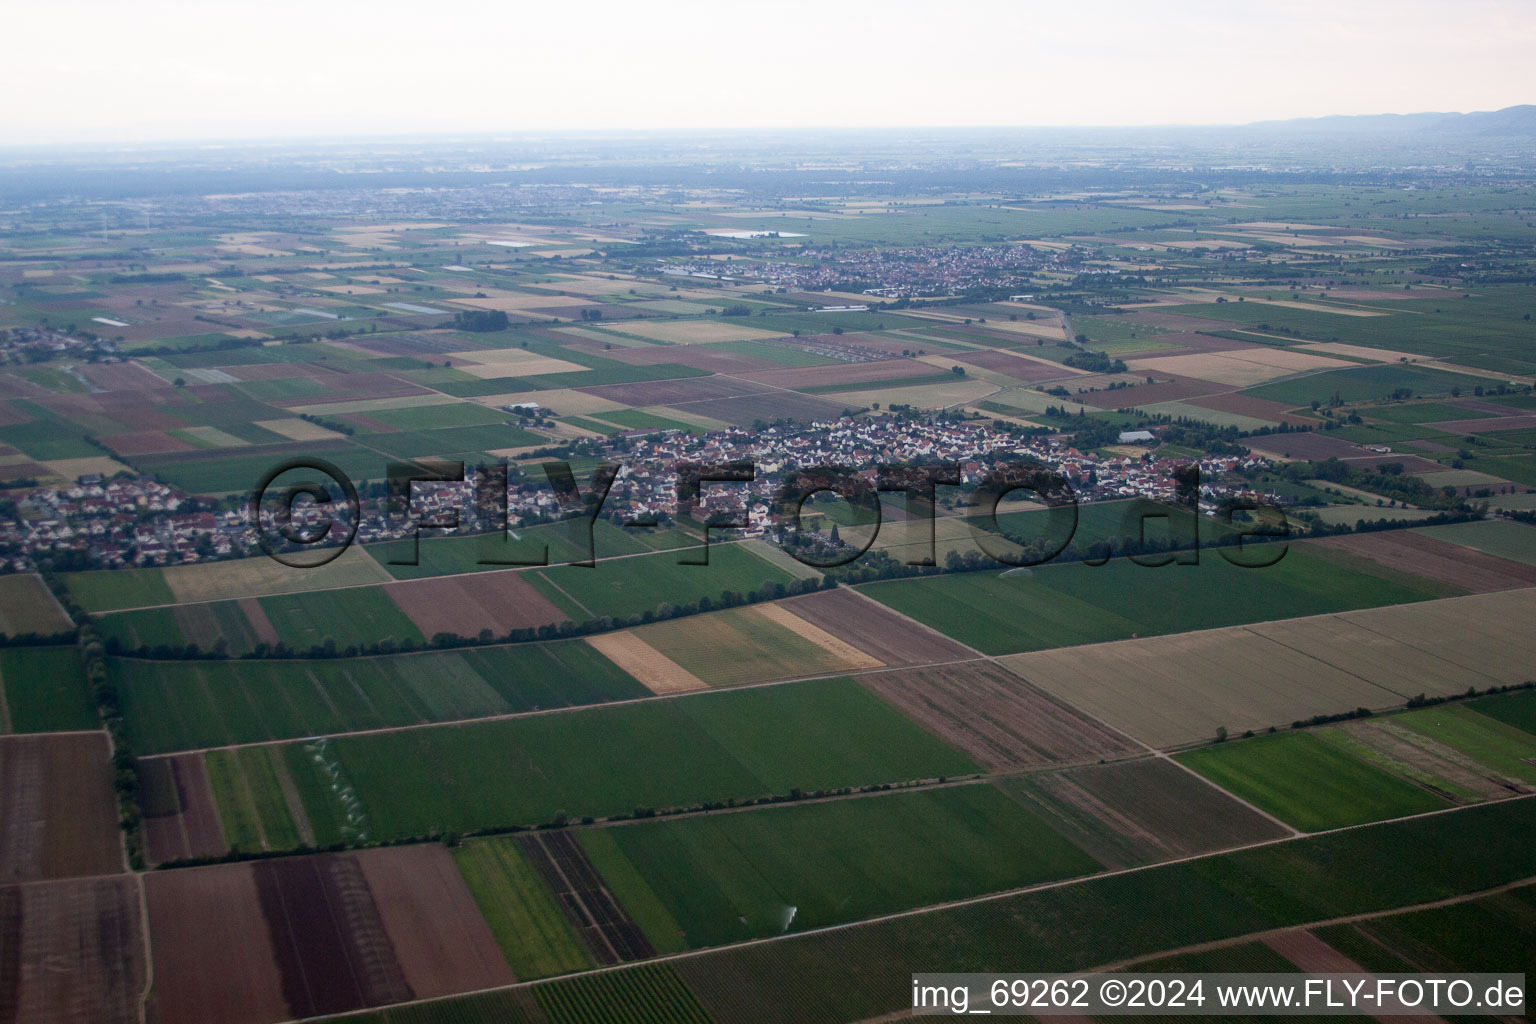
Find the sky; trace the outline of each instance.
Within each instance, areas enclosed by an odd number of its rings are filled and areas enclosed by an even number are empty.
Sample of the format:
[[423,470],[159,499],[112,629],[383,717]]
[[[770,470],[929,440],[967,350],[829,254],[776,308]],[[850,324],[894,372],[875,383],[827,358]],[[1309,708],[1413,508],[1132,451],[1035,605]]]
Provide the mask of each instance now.
[[468,0],[443,5],[397,0],[271,0],[250,4],[171,0],[8,0],[0,20],[12,42],[0,66],[0,85],[10,100],[0,112],[0,145],[533,131],[746,129],[776,127],[1019,126],[1217,124],[1333,114],[1483,110],[1536,101],[1536,0],[1289,0],[1285,3],[1125,0],[1042,4],[1028,0],[814,0],[693,2]]

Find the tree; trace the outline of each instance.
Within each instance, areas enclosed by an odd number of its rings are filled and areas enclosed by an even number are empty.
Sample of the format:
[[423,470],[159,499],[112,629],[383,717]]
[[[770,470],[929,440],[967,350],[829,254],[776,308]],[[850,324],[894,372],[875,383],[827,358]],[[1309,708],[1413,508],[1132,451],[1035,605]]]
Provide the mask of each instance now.
[[1216,732],[1216,743],[1224,742],[1228,736],[1228,731],[1225,726],[1218,726]]

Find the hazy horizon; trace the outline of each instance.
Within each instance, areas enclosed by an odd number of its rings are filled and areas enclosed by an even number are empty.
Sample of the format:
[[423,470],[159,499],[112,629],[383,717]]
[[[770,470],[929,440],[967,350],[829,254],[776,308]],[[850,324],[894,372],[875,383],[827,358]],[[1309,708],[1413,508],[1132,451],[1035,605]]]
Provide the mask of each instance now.
[[1527,56],[1536,40],[1531,7],[1508,0],[1478,0],[1448,14],[1426,1],[1332,5],[1308,0],[1277,10],[1198,1],[1154,10],[1121,0],[1085,12],[985,0],[942,13],[911,3],[788,4],[726,10],[689,2],[644,11],[603,0],[553,10],[478,3],[460,6],[431,26],[399,0],[314,6],[279,0],[259,12],[169,4],[147,9],[82,0],[13,9],[12,38],[51,42],[14,53],[0,78],[30,101],[0,113],[0,145],[115,144],[551,133],[660,133],[867,128],[1092,128],[1201,127],[1338,115],[1495,110],[1531,99]]

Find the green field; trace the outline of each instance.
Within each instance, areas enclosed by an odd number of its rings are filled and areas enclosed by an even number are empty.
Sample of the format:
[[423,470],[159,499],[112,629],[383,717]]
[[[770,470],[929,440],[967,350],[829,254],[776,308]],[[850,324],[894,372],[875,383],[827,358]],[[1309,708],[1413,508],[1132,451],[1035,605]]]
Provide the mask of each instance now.
[[1529,733],[1536,733],[1536,690],[1525,689],[1518,691],[1491,696],[1471,702],[1468,707],[1503,723],[1519,728]]
[[526,980],[585,969],[596,965],[549,889],[512,838],[503,838],[472,841],[454,851],[453,858],[517,978]]
[[515,529],[516,537],[488,534],[458,537],[423,537],[415,554],[417,565],[391,563],[409,561],[413,556],[411,541],[394,541],[369,545],[366,550],[396,579],[415,579],[433,576],[504,569],[512,562],[535,564],[546,555],[551,565],[585,560],[594,553],[598,559],[639,553],[668,546],[681,546],[697,542],[679,530],[625,529],[601,518],[591,525],[592,544],[588,546],[587,520],[573,520]]
[[1119,558],[1097,567],[1080,562],[1038,566],[1028,574],[1004,576],[1001,564],[996,572],[979,572],[874,583],[859,588],[864,593],[987,654],[1003,654],[1416,601],[1447,594],[1443,586],[1396,574],[1376,573],[1356,560],[1347,562],[1301,544],[1292,544],[1284,558],[1274,565],[1250,570],[1233,566],[1212,549],[1201,551],[1199,566],[1170,565],[1152,568]]
[[570,816],[626,814],[638,807],[661,808],[809,790],[969,773],[975,765],[848,679],[732,691],[490,722],[338,738],[330,742],[344,777],[355,787],[375,837],[382,838],[550,821],[563,811]]
[[1100,865],[999,790],[986,784],[955,787],[580,831],[577,837],[625,907],[660,902],[667,917],[646,931],[657,949],[669,948],[680,934],[687,945],[698,947],[798,931],[1098,870]]
[[398,643],[407,639],[420,643],[425,637],[382,587],[355,587],[309,594],[299,593],[259,598],[261,607],[277,631],[281,641],[294,650],[305,651],[332,639],[338,647],[382,642],[389,638]]
[[3,694],[0,710],[4,712],[3,732],[21,733],[96,729],[101,724],[83,670],[79,649],[72,645],[0,648],[0,690]]
[[1536,737],[1514,725],[1502,722],[1469,706],[1451,705],[1410,712],[1394,720],[1399,723],[1464,755],[1472,761],[1506,778],[1536,783]]
[[1415,396],[1449,394],[1454,387],[1466,392],[1490,382],[1484,378],[1414,366],[1381,365],[1327,371],[1283,379],[1243,390],[1243,395],[1300,406],[1315,400],[1326,403],[1337,394],[1345,403],[1385,399],[1400,389],[1409,389]]
[[1370,764],[1306,732],[1293,732],[1208,747],[1178,755],[1176,759],[1224,788],[1303,831],[1317,831],[1442,809],[1449,803],[1429,792]]
[[1536,565],[1536,528],[1509,520],[1498,519],[1440,526],[1421,527],[1413,531],[1430,537],[1529,565]]
[[708,565],[679,564],[680,554],[664,552],[649,556],[617,560],[588,568],[570,566],[533,570],[524,575],[543,595],[577,621],[603,617],[628,618],[667,604],[680,606],[697,603],[706,598],[717,603],[723,591],[745,595],[772,581],[787,586],[795,577],[752,553],[745,544],[711,542]]
[[175,603],[176,599],[159,568],[147,569],[123,569],[68,573],[61,576],[67,590],[83,608],[91,612]]
[[648,696],[650,692],[585,642],[570,641],[351,659],[160,661],[112,659],[110,664],[130,734],[137,749],[151,753],[452,720]]

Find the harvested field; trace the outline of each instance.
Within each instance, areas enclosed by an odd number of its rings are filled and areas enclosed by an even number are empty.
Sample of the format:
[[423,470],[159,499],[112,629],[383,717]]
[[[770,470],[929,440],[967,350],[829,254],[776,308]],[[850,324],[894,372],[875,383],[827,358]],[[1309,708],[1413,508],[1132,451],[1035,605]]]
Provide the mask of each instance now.
[[681,411],[736,425],[750,425],[759,420],[769,422],[783,418],[805,421],[837,419],[845,409],[859,407],[864,403],[836,395],[836,401],[789,391],[773,391],[759,394],[727,399],[717,399],[688,403],[681,406]]
[[264,596],[390,581],[392,577],[360,547],[353,546],[331,562],[319,568],[298,570],[264,557],[175,566],[163,570],[164,579],[179,604]]
[[930,731],[991,770],[1088,761],[1131,753],[1139,749],[1133,742],[1051,698],[1017,676],[988,662],[973,663],[864,675],[857,681]]
[[267,1024],[293,1017],[284,998],[284,979],[274,951],[255,878],[253,863],[154,873],[144,876],[151,944],[156,970],[154,1008],[160,1024],[203,1024],[214,1019],[224,1024]]
[[118,873],[124,869],[108,740],[104,732],[0,736],[0,883]]
[[594,386],[576,389],[586,394],[625,406],[638,407],[658,405],[680,405],[694,402],[766,393],[772,391],[768,386],[713,375],[713,377],[689,377],[680,379]]
[[28,633],[48,635],[72,630],[73,625],[56,599],[35,573],[14,573],[0,577],[0,633],[14,637]]
[[1139,373],[1170,373],[1207,380],[1236,387],[1248,387],[1276,378],[1307,370],[1345,368],[1353,364],[1324,356],[1265,346],[1252,346],[1248,348],[1177,356],[1163,356],[1129,361],[1130,368]]
[[1154,746],[1170,746],[1210,738],[1220,726],[1235,733],[1363,707],[1380,708],[1402,705],[1413,694],[1451,695],[1474,685],[1480,689],[1523,681],[1536,659],[1536,641],[1524,624],[1536,618],[1536,590],[1518,590],[1434,601],[1009,656],[1004,663],[1046,690]]
[[1408,530],[1400,530],[1325,538],[1318,541],[1319,545],[1363,556],[1385,567],[1450,584],[1473,593],[1479,593],[1536,586],[1536,567],[1514,562]]
[[294,417],[273,420],[255,421],[254,425],[297,441],[329,441],[344,436],[336,432],[314,423]]
[[783,336],[783,332],[778,332],[721,321],[719,320],[687,320],[647,322],[627,322],[622,325],[622,333],[673,344],[687,345],[775,338]]
[[117,879],[70,880],[0,888],[0,1023],[9,1024],[139,1024],[140,1002],[146,981],[146,962],[137,881],[128,875]]
[[757,613],[816,645],[843,663],[844,667],[854,669],[883,667],[885,663],[856,648],[837,637],[795,614],[780,604],[762,604],[756,608]]
[[[1244,442],[1257,453],[1279,457],[1312,460],[1325,460],[1329,458],[1356,459],[1375,454],[1368,450],[1345,440],[1315,431],[1310,432],[1289,433],[1247,438]],[[1404,461],[1401,456],[1395,461]]]
[[217,1020],[261,1024],[509,983],[514,978],[444,848],[418,847],[240,863],[154,874],[147,881],[159,1016],[163,1024]]
[[654,693],[662,694],[708,688],[708,684],[683,668],[652,647],[631,630],[588,637],[585,642],[615,663]]
[[890,359],[874,361],[764,370],[739,374],[745,379],[780,388],[793,388],[844,384],[853,385],[919,376],[932,372],[929,368],[907,359]]
[[414,998],[425,998],[509,984],[516,980],[446,847],[434,844],[357,852],[355,856]]
[[1296,424],[1306,422],[1299,417],[1287,416],[1288,407],[1285,403],[1256,398],[1235,392],[1199,396],[1190,399],[1188,404],[1204,408],[1275,422],[1289,422]]
[[950,354],[943,357],[948,361],[965,363],[1003,374],[1014,379],[1027,382],[1056,379],[1079,371],[1069,370],[1064,375],[1062,367],[1040,360],[1025,358],[1004,350],[993,350]]
[[519,837],[517,843],[567,913],[570,922],[598,964],[613,964],[655,956],[656,951],[644,934],[609,891],[586,853],[567,830]]
[[183,859],[221,856],[228,849],[202,757],[196,753],[141,761],[144,813],[144,828],[149,862],[156,864]]
[[1040,817],[1067,838],[1112,869],[1194,855],[1284,836],[1287,830],[1170,761],[1159,757],[1033,775],[1003,783],[1005,789],[1026,802]]
[[852,646],[893,668],[947,661],[972,657],[972,652],[944,635],[906,618],[850,589],[840,588],[798,597],[782,602],[784,608],[830,632]]
[[560,623],[569,617],[536,590],[517,571],[494,571],[389,583],[384,588],[426,638],[443,631],[473,638],[487,628],[496,636],[502,636],[511,630]]
[[779,621],[777,613],[764,611],[764,604],[651,624],[634,629],[634,635],[694,676],[714,686],[821,675],[879,666],[873,658],[816,629],[820,637],[805,635],[815,628],[800,620],[805,629],[794,629]]

